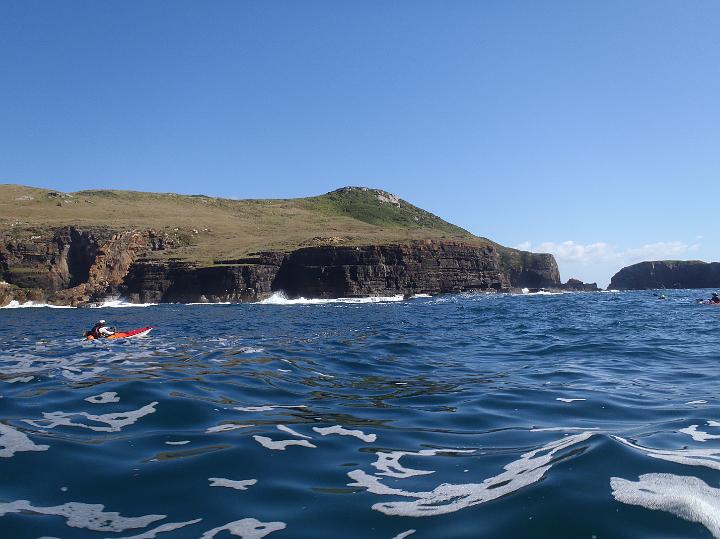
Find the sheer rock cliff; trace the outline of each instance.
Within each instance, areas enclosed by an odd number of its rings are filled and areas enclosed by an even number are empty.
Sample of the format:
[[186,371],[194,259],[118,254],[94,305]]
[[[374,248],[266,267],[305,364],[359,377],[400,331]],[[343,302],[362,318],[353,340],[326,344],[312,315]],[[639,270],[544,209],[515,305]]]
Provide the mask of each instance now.
[[623,268],[613,276],[607,289],[618,290],[633,290],[675,288],[720,288],[720,262],[709,263],[700,261],[647,261],[628,266]]
[[492,245],[480,247],[461,243],[429,240],[387,245],[306,247],[286,252],[263,252],[247,258],[219,261],[209,266],[182,260],[152,258],[152,253],[169,248],[172,241],[154,231],[110,231],[105,229],[85,230],[70,227],[56,230],[49,236],[34,236],[29,241],[11,240],[0,243],[0,269],[5,283],[0,288],[0,305],[15,301],[46,301],[53,304],[86,305],[110,296],[121,296],[138,303],[177,302],[259,301],[278,291],[290,297],[324,298],[404,295],[475,291],[493,292],[524,288],[561,288],[559,273],[553,255],[522,253],[518,260],[504,256],[502,251]]
[[385,191],[361,187],[347,187],[316,197],[276,200],[233,200],[202,196],[103,190],[65,193],[15,185],[0,185],[0,307],[12,301],[87,306],[109,297],[122,297],[134,302],[179,302],[258,301],[280,291],[290,297],[324,298],[426,294],[473,291],[489,292],[547,288],[563,289],[553,255],[531,253],[507,248],[471,233]]

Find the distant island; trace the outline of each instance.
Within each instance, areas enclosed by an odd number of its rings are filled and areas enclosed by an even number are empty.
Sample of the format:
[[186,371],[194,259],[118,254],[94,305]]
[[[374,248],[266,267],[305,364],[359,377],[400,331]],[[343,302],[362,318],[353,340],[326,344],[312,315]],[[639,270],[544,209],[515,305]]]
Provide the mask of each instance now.
[[324,298],[426,294],[473,291],[503,292],[535,289],[597,290],[596,286],[573,279],[562,285],[555,257],[508,248],[464,230],[385,191],[361,187],[347,187],[316,197],[279,200],[235,200],[204,196],[104,190],[67,193],[15,185],[0,185],[0,307],[14,301],[83,306],[118,296],[137,303],[184,302],[259,301],[279,291],[290,297]]
[[720,288],[720,263],[716,262],[664,260],[666,261],[650,261],[642,262],[623,268],[613,276],[608,289],[621,290],[663,289],[682,288]]

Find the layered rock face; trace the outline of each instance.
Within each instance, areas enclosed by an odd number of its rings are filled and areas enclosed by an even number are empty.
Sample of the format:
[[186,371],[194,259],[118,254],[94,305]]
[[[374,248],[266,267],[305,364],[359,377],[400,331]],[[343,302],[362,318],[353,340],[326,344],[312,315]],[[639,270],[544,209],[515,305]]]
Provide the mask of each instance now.
[[209,267],[198,267],[185,263],[166,264],[140,261],[133,266],[125,282],[127,296],[134,301],[146,302],[189,301],[258,301],[275,292],[282,292],[289,297],[324,298],[403,295],[473,291],[508,291],[514,287],[542,285],[552,287],[560,286],[557,267],[552,256],[540,255],[536,270],[505,267],[494,247],[479,248],[461,244],[426,241],[399,245],[348,247],[333,246],[304,248],[287,253],[261,253],[255,258],[232,261]]
[[6,238],[0,242],[0,269],[3,281],[0,291],[0,306],[13,300],[22,301],[49,301],[56,304],[71,305],[83,304],[100,299],[113,290],[120,288],[131,266],[140,255],[165,248],[166,239],[152,231],[127,231],[117,232],[100,228],[81,230],[74,227],[64,227],[53,230],[50,234],[39,234],[23,238]]
[[700,261],[648,261],[625,267],[613,276],[607,289],[620,290],[634,290],[668,288],[720,288],[720,262],[708,263]]
[[274,289],[283,291],[292,297],[298,296],[328,298],[337,297],[380,296],[399,294],[454,292],[473,290],[508,290],[512,284],[507,274],[503,272],[494,249],[469,247],[459,244],[446,244],[431,242],[416,242],[408,245],[351,247],[313,248],[300,249],[289,254],[284,261],[273,284]]
[[251,258],[223,261],[207,266],[169,259],[160,260],[149,258],[150,253],[172,247],[168,238],[151,231],[135,231],[81,230],[72,227],[55,230],[51,235],[0,242],[0,268],[5,283],[0,289],[0,306],[11,301],[46,301],[57,304],[84,305],[111,295],[121,295],[135,302],[181,302],[258,301],[280,290],[290,297],[327,298],[474,291],[509,291],[514,288],[561,288],[557,266],[553,256],[498,249],[492,245],[481,247],[454,242],[417,241],[396,245],[375,245],[355,247],[325,246],[302,248],[287,253],[273,252],[260,253]]
[[251,302],[265,299],[271,295],[273,281],[278,272],[283,256],[270,254],[264,257],[235,263],[201,267],[191,263],[175,261],[167,262],[143,260],[133,264],[119,292],[129,300],[136,303],[178,302],[182,303],[201,302]]

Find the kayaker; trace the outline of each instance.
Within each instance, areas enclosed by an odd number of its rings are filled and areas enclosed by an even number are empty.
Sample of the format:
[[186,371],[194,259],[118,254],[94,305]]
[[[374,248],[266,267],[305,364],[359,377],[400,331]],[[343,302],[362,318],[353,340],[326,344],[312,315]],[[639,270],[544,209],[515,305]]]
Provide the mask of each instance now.
[[106,321],[100,319],[86,335],[91,336],[96,339],[109,336],[114,334],[115,332],[109,328],[105,327]]
[[718,293],[717,292],[713,292],[711,296],[710,303],[712,303],[716,304],[720,303],[720,297]]

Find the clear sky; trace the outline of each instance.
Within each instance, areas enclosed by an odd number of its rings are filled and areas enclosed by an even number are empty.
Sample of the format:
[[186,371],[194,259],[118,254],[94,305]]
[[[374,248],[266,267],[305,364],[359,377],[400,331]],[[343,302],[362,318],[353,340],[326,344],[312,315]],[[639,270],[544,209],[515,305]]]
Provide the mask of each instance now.
[[104,187],[243,197],[296,197],[323,193],[347,184],[384,188],[461,226],[506,245],[555,252],[564,279],[573,276],[606,284],[617,269],[630,262],[655,258],[720,260],[720,30],[720,2],[713,0],[480,1],[366,0],[62,1],[0,0],[0,181],[69,190]]

